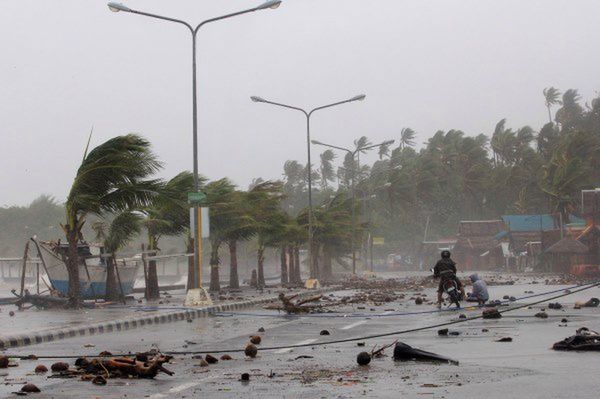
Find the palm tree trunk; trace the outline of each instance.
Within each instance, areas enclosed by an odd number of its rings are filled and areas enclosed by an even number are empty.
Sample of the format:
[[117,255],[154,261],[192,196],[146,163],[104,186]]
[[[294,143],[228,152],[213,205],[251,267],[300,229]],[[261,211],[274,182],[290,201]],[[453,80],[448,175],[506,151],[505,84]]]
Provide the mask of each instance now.
[[230,256],[230,269],[229,284],[229,288],[239,289],[238,265],[237,262],[237,240],[229,240],[228,244],[229,248]]
[[264,268],[264,248],[260,245],[257,251],[258,271],[258,287],[261,288],[265,287]]
[[280,256],[281,278],[281,284],[284,285],[289,283],[288,272],[287,260],[286,253],[286,248],[285,244],[282,244],[280,248]]
[[67,238],[69,246],[66,265],[69,279],[68,295],[74,307],[75,306],[79,306],[81,300],[79,276],[79,260],[77,247],[78,237],[77,230],[67,225]]
[[553,121],[552,122],[551,108],[549,104],[547,105],[548,113],[549,121],[552,125]]
[[302,283],[301,272],[300,251],[299,246],[294,247],[294,257],[295,269],[294,267],[295,273],[295,281],[298,283]]
[[[151,300],[158,299],[160,296],[156,260],[149,260],[148,265],[147,280],[146,284],[147,288],[148,297],[147,299]],[[156,237],[152,235],[149,235],[148,240],[148,248],[150,256],[155,256],[156,254],[155,250],[158,248],[158,243]]]
[[117,267],[112,257],[106,258],[107,272],[106,282],[105,297],[105,301],[111,301],[118,300],[120,295],[119,294],[118,286],[117,285],[115,268]]
[[321,272],[319,264],[319,247],[317,246],[316,250],[312,250],[314,251],[312,255],[313,257],[313,271],[311,277],[312,278],[316,279],[320,279],[321,275]]
[[209,290],[213,292],[219,292],[220,290],[219,262],[219,257],[218,253],[220,245],[215,243],[211,243],[211,253],[210,264],[211,268],[210,277],[210,283]]
[[296,277],[293,246],[288,246],[287,248],[288,264],[288,274],[290,283],[295,283],[297,282]]

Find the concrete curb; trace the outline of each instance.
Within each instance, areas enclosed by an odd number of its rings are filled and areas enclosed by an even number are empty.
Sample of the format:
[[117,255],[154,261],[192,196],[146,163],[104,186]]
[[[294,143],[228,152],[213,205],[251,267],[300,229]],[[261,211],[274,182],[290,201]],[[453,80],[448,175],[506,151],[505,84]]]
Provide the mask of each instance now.
[[[91,324],[83,326],[52,330],[48,330],[38,333],[34,332],[27,334],[0,337],[0,350],[37,344],[47,342],[51,342],[74,337],[89,336],[106,333],[130,330],[149,325],[162,324],[204,317],[220,312],[244,309],[260,304],[271,302],[278,299],[277,296],[269,296],[269,297],[218,305],[195,309],[181,310],[140,317],[134,317]],[[333,287],[326,289],[318,289],[300,293],[298,297],[320,294],[330,291],[335,290]]]

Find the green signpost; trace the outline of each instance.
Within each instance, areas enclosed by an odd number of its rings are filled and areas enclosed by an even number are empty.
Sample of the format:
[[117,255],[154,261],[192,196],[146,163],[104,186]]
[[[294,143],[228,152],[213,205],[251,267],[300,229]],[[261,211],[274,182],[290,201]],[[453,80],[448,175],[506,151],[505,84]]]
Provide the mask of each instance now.
[[192,205],[200,205],[204,203],[206,199],[206,194],[202,192],[189,192],[188,195],[188,203]]

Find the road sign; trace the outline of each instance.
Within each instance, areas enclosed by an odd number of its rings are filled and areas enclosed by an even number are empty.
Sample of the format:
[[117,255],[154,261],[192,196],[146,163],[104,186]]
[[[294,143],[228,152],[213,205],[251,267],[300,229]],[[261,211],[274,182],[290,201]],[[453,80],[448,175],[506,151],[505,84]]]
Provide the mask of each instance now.
[[373,245],[381,246],[385,244],[385,238],[383,237],[373,237],[372,239]]
[[189,204],[198,205],[203,203],[206,199],[206,194],[202,192],[189,192],[188,195],[188,202]]

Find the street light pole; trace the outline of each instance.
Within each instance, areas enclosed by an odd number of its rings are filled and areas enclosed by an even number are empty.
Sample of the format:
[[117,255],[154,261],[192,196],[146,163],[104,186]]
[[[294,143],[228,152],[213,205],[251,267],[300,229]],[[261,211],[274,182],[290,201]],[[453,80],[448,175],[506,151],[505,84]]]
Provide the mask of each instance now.
[[[126,12],[162,20],[181,24],[188,28],[192,38],[192,105],[193,111],[192,115],[193,129],[193,163],[194,191],[199,193],[200,187],[199,181],[198,160],[198,133],[197,110],[197,82],[196,49],[197,35],[201,27],[209,23],[261,10],[278,8],[281,4],[282,0],[269,0],[256,7],[220,16],[208,19],[200,23],[195,27],[185,21],[132,9],[120,3],[110,2],[108,4],[109,9],[114,12]],[[194,217],[194,223],[193,230],[195,239],[194,252],[194,288],[202,288],[202,253],[201,216],[200,207],[196,204],[193,211]]]
[[[352,234],[351,241],[352,263],[352,268],[353,274],[356,274],[356,263],[355,240],[356,221],[355,210],[355,202],[356,198],[355,181],[356,169],[352,174],[351,186],[352,194]],[[350,155],[353,161],[357,154],[360,155],[360,152],[370,149],[378,147],[390,145],[394,143],[394,140],[389,140],[378,144],[367,146],[359,147],[354,150],[321,142],[316,140],[312,140],[313,144],[340,150],[345,151]],[[359,169],[360,165],[357,165],[357,169]]]
[[315,108],[309,111],[307,111],[301,108],[285,104],[267,100],[260,97],[254,96],[251,97],[251,101],[269,104],[302,112],[306,118],[307,155],[308,167],[308,197],[309,201],[308,214],[309,223],[308,230],[308,253],[310,278],[316,278],[317,276],[316,270],[314,270],[313,253],[313,215],[312,192],[312,176],[311,153],[310,145],[311,141],[310,136],[310,120],[313,113],[320,110],[351,102],[364,100],[367,95],[361,94],[346,100],[340,101]]

